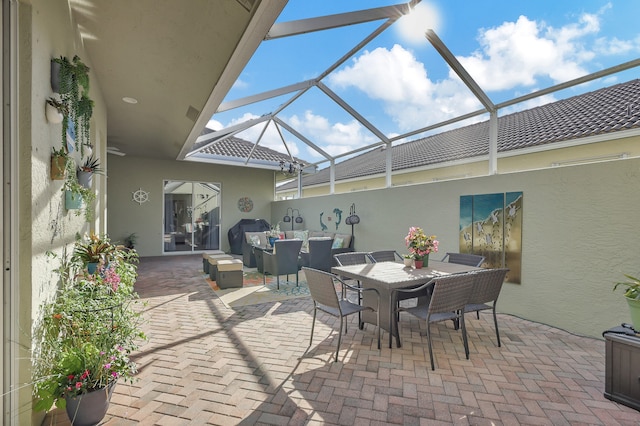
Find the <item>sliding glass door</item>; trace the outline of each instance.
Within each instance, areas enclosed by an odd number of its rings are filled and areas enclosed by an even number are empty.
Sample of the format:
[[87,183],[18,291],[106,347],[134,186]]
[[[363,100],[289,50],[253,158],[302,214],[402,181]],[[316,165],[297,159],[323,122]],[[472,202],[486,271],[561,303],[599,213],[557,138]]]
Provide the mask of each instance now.
[[164,252],[175,252],[213,250],[220,248],[220,206],[221,194],[220,183],[194,182],[164,180]]

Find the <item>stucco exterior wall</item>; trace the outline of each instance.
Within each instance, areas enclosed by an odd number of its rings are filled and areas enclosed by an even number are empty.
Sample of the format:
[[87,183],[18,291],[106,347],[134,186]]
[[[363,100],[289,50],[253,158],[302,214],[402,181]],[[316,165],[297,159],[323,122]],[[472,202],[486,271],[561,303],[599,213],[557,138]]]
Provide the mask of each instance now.
[[[18,313],[16,336],[19,340],[17,347],[22,348],[17,358],[20,384],[30,383],[31,332],[33,325],[39,321],[40,315],[39,307],[53,296],[58,284],[57,274],[53,271],[59,266],[59,258],[78,235],[87,232],[92,225],[87,223],[82,215],[78,216],[64,208],[63,181],[50,180],[50,158],[53,147],[58,149],[62,144],[61,124],[48,124],[45,115],[45,100],[53,94],[50,84],[50,61],[53,57],[78,55],[90,68],[92,63],[84,51],[66,0],[34,0],[29,2],[17,2],[19,48],[17,60],[19,72],[18,127],[19,159],[18,164],[19,220],[19,231],[20,235],[18,267],[19,271],[19,294],[20,306],[14,311]],[[96,133],[106,134],[106,112],[99,82],[90,74],[91,84],[90,97],[95,101],[92,123],[92,141],[96,147],[94,152],[102,161],[106,159],[104,141],[96,141]],[[21,386],[18,397],[19,412],[17,424],[40,424],[45,413],[31,413],[31,388]],[[94,183],[98,192],[98,202],[104,204],[106,183],[98,177],[98,182]],[[104,214],[98,207],[96,217],[101,218]]]
[[[136,249],[141,256],[158,256],[163,254],[163,181],[167,179],[200,182],[219,182],[222,188],[221,217],[221,230],[220,241],[222,250],[229,251],[229,245],[227,235],[228,229],[244,218],[261,219],[269,219],[271,211],[270,207],[274,194],[274,172],[267,170],[189,162],[159,160],[127,156],[119,157],[109,155],[108,186],[108,232],[113,241],[122,241],[129,234],[135,232],[138,237]],[[253,211],[244,213],[239,210],[237,203],[240,197],[249,197],[253,202]],[[149,193],[149,201],[142,204],[133,201],[132,193],[141,188]]]
[[[623,294],[612,292],[613,283],[623,278],[622,273],[639,274],[640,232],[637,225],[637,212],[640,207],[637,189],[640,184],[640,159],[635,158],[583,165],[473,178],[296,200],[273,202],[272,220],[281,220],[287,207],[298,208],[305,219],[305,228],[316,229],[321,211],[326,216],[336,208],[343,210],[343,221],[353,202],[362,222],[354,227],[356,250],[394,249],[405,253],[404,238],[410,226],[422,226],[427,232],[436,234],[441,244],[438,259],[448,251],[458,252],[459,206],[460,195],[470,195],[522,191],[524,196],[522,264],[522,284],[506,284],[499,300],[498,310],[588,336],[601,337],[601,331],[630,320]],[[343,223],[339,229],[351,231]]]

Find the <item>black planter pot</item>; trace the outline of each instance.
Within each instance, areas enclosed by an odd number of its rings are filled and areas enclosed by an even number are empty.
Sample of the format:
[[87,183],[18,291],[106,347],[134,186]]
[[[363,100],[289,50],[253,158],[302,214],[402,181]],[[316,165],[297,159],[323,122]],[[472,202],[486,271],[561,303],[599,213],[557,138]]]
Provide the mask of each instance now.
[[113,391],[117,382],[114,379],[108,386],[79,396],[66,398],[66,412],[73,426],[93,426],[99,424],[107,413]]

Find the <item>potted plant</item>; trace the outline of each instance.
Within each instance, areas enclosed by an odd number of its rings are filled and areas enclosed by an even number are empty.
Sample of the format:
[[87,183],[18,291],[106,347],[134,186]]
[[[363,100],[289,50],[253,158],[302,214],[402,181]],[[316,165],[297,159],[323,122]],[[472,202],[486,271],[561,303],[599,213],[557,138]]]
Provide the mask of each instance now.
[[414,255],[412,254],[404,254],[403,257],[405,267],[411,267],[413,263],[414,259]]
[[625,277],[629,280],[615,283],[613,290],[615,291],[619,286],[627,287],[624,294],[628,304],[633,326],[635,330],[640,331],[640,279],[634,277],[630,275],[625,274]]
[[58,124],[62,122],[65,116],[68,112],[65,104],[60,100],[54,97],[51,97],[46,101],[45,112],[48,122],[54,124]]
[[277,225],[273,226],[271,226],[269,231],[266,232],[268,238],[269,244],[272,248],[274,246],[274,242],[280,238],[281,232],[280,228],[279,223]]
[[[137,254],[112,247],[109,264],[102,265],[97,274],[89,275],[82,271],[82,265],[76,257],[64,258],[61,267],[57,270],[60,281],[60,287],[53,300],[44,304],[42,308],[42,318],[35,328],[35,342],[33,353],[33,393],[37,400],[34,406],[35,411],[50,409],[53,405],[66,410],[73,424],[98,424],[106,412],[110,396],[116,381],[132,382],[137,368],[130,355],[145,336],[141,329],[142,321],[141,310],[136,306],[141,302],[133,289],[137,274]],[[78,242],[74,251],[81,249]]]
[[77,174],[78,182],[86,188],[92,188],[92,179],[94,174],[100,174],[103,172],[100,166],[99,160],[92,155],[90,155],[81,166],[78,167]]
[[125,247],[126,248],[130,250],[133,250],[137,241],[137,236],[135,233],[131,233],[124,239]]
[[73,130],[75,148],[84,156],[84,146],[89,145],[90,135],[90,121],[93,110],[93,102],[89,97],[89,67],[84,64],[76,54],[70,61],[67,57],[52,58],[52,73],[51,77],[52,89],[60,95],[61,112],[63,110],[62,131],[63,144],[66,143],[67,134],[72,126]]
[[52,180],[63,180],[65,177],[65,171],[67,167],[67,163],[69,159],[65,148],[62,147],[58,150],[54,149],[52,150],[50,176]]
[[89,236],[79,240],[76,242],[72,258],[84,266],[87,267],[90,274],[94,274],[99,264],[107,264],[110,260],[110,255],[115,252],[116,246],[112,245],[108,237],[106,236],[100,236],[92,232]]
[[76,215],[79,215],[83,205],[84,207],[84,212],[85,218],[89,223],[93,218],[93,202],[95,201],[96,195],[91,188],[87,188],[79,183],[75,168],[75,163],[69,159],[66,164],[65,181],[62,190],[65,194],[65,208],[68,210],[75,209],[77,210]]
[[428,257],[431,252],[437,252],[439,243],[434,234],[429,236],[419,227],[411,227],[405,239],[406,245],[413,256],[416,270],[428,265]]

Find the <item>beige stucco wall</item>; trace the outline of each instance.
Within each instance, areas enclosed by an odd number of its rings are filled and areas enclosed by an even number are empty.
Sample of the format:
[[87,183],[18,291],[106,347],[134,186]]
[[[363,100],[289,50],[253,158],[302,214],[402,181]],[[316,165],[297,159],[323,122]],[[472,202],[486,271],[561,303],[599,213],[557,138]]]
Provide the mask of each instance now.
[[[343,221],[351,203],[355,203],[361,223],[355,226],[355,250],[395,249],[402,253],[406,251],[403,239],[410,226],[422,226],[427,232],[436,234],[441,244],[440,254],[450,251],[458,251],[459,201],[460,195],[469,195],[520,191],[524,193],[522,284],[505,284],[497,310],[585,335],[600,337],[603,330],[630,320],[622,293],[612,293],[612,283],[622,278],[622,273],[639,274],[640,233],[637,222],[637,215],[640,205],[637,189],[640,184],[640,158],[585,165],[559,167],[550,169],[498,175],[295,200],[273,202],[272,220],[280,220],[288,207],[298,208],[305,219],[305,227],[319,230],[319,214],[329,215],[335,207],[343,211]],[[339,230],[350,230],[343,224]]]
[[[51,181],[50,176],[50,157],[52,149],[61,147],[61,124],[48,124],[45,115],[45,100],[53,94],[50,85],[50,61],[52,57],[78,55],[91,68],[90,59],[84,51],[74,24],[70,18],[67,0],[34,0],[29,2],[18,2],[18,50],[17,63],[19,71],[18,110],[18,173],[20,178],[17,184],[19,204],[19,257],[16,264],[19,276],[19,293],[20,307],[13,307],[19,318],[15,321],[17,345],[20,351],[13,364],[19,371],[18,381],[21,386],[30,382],[31,329],[40,316],[39,308],[44,301],[50,299],[56,290],[58,282],[54,269],[59,266],[59,260],[51,255],[61,256],[65,247],[72,243],[77,235],[88,231],[91,225],[85,222],[84,216],[65,211],[62,189],[63,181]],[[92,124],[92,141],[96,147],[95,153],[102,161],[106,158],[104,140],[98,140],[96,134],[106,135],[106,112],[99,82],[90,73],[91,83],[90,96],[95,102]],[[31,413],[31,388],[13,385],[13,389],[19,389],[18,400],[19,412],[11,414],[19,424],[41,424],[43,413]],[[99,210],[105,199],[105,180],[99,178],[94,184],[98,192],[97,230],[103,230],[104,213]]]
[[[113,241],[122,241],[128,234],[135,232],[138,237],[136,249],[142,257],[163,255],[163,183],[164,179],[200,182],[216,182],[221,184],[222,189],[220,242],[222,250],[229,251],[227,231],[241,219],[248,218],[257,219],[270,217],[270,207],[274,194],[274,172],[267,170],[189,162],[156,160],[129,156],[119,157],[110,155],[108,174],[108,231]],[[254,206],[252,212],[240,212],[237,203],[240,197],[251,197]],[[149,193],[149,201],[142,204],[133,201],[132,193],[141,188]]]

